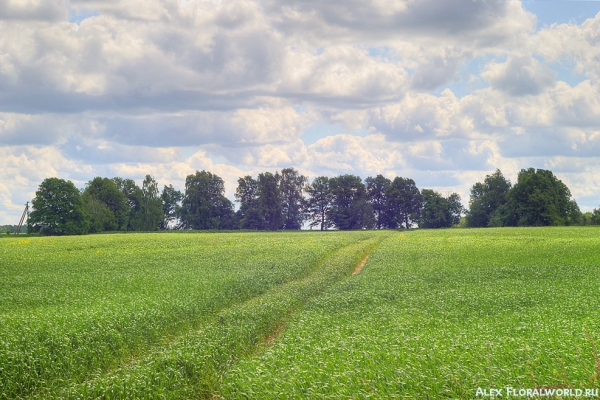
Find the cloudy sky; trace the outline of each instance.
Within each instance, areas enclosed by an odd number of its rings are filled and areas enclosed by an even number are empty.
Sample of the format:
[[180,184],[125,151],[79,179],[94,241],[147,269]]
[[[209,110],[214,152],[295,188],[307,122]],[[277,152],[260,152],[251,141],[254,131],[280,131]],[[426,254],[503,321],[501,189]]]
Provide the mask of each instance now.
[[0,224],[17,224],[25,202],[31,200],[42,179],[53,176],[71,180],[80,188],[95,176],[134,178],[139,184],[146,174],[182,189],[187,175],[203,168],[222,177],[231,200],[238,177],[292,166],[308,176],[349,174],[411,177],[420,188],[459,192],[467,205],[470,186],[498,168],[514,182],[520,168],[548,168],[567,184],[584,212],[600,205],[600,1],[496,0],[139,0],[1,0],[0,9]]

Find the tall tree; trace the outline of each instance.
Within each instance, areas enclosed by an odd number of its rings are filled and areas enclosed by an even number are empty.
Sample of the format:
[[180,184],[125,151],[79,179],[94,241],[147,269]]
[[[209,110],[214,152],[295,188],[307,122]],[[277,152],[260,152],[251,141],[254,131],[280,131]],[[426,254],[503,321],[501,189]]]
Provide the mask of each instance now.
[[426,228],[439,228],[450,227],[459,222],[462,211],[462,206],[460,202],[460,196],[453,192],[448,198],[444,198],[441,194],[429,189],[422,189],[422,197],[423,201],[419,223],[419,227]]
[[128,216],[127,230],[133,231],[140,230],[141,220],[140,214],[141,210],[142,194],[141,188],[137,185],[133,179],[126,179],[118,177],[114,177],[112,180],[125,197],[125,203],[127,204]]
[[118,227],[117,221],[114,214],[104,202],[94,197],[88,192],[84,192],[82,197],[84,205],[85,214],[89,224],[89,232],[94,233],[106,231],[115,231]]
[[600,225],[600,209],[596,208],[591,212],[588,212],[587,218],[589,220],[588,225]]
[[303,195],[308,181],[308,178],[292,168],[286,168],[281,171],[279,178],[279,187],[281,195],[282,204],[283,222],[283,229],[289,230],[290,229],[296,230],[302,227],[305,217],[304,211],[306,206],[306,201]]
[[450,226],[459,224],[462,215],[464,211],[464,208],[461,203],[461,198],[459,194],[455,193],[451,193],[446,199],[448,203],[449,216]]
[[162,201],[159,195],[158,183],[150,175],[146,175],[139,193],[139,207],[130,220],[130,229],[136,231],[151,231],[158,230],[164,218],[162,207]]
[[240,204],[240,208],[238,211],[238,219],[240,222],[240,227],[243,229],[251,229],[258,230],[263,229],[263,219],[261,211],[259,207],[258,192],[258,182],[250,176],[249,175],[238,179],[238,187],[236,188],[235,197]]
[[284,217],[282,213],[283,209],[281,201],[281,192],[279,188],[279,176],[268,172],[258,174],[258,197],[259,207],[263,220],[264,228],[268,230],[276,230],[280,228],[284,221]]
[[471,189],[469,205],[469,210],[466,216],[466,222],[468,227],[480,227],[493,226],[498,224],[498,219],[503,211],[503,207],[508,203],[508,194],[511,188],[511,182],[504,178],[501,170],[497,169],[494,173],[485,177],[484,182],[477,182]]
[[[96,177],[88,183],[84,191],[84,198],[88,201],[94,199],[106,205],[106,206],[114,216],[115,225],[111,220],[108,214],[104,211],[99,214],[92,214],[96,216],[101,216],[105,220],[104,224],[105,230],[120,230],[124,231],[128,229],[129,215],[129,208],[126,197],[123,193],[117,186],[113,180],[106,178]],[[91,221],[93,225],[100,226],[97,221]]]
[[183,228],[200,229],[229,229],[233,215],[233,206],[229,200],[224,196],[224,181],[218,176],[206,171],[197,172],[186,177],[186,186],[181,208],[181,224]]
[[391,184],[390,180],[381,175],[377,175],[375,178],[371,177],[367,177],[365,181],[368,201],[373,209],[375,220],[375,228],[380,229],[388,224],[387,220],[386,205],[386,195]]
[[29,215],[27,226],[28,232],[39,232],[45,235],[64,235],[83,234],[88,232],[88,223],[85,218],[81,194],[71,181],[67,181],[57,178],[47,178],[40,184],[35,197],[32,201],[32,210]]
[[367,199],[366,189],[360,177],[352,175],[343,175],[329,179],[329,184],[331,196],[331,206],[328,217],[335,227],[341,230],[372,228],[374,224],[373,210]]
[[170,184],[169,187],[165,185],[161,194],[162,207],[164,218],[161,224],[161,230],[170,229],[172,224],[179,218],[180,210],[180,203],[183,198],[183,194],[177,190]]
[[403,226],[407,229],[411,227],[414,221],[418,221],[422,204],[422,196],[414,181],[408,178],[396,177],[389,186],[386,191],[386,212],[386,227],[391,228],[395,228]]
[[309,196],[307,207],[308,211],[308,216],[310,221],[309,226],[320,226],[320,230],[326,229],[331,225],[329,220],[327,219],[331,206],[331,193],[329,187],[329,178],[325,176],[320,176],[315,178],[311,184],[307,188],[307,192]]
[[508,195],[509,200],[505,220],[505,225],[520,226],[572,225],[581,220],[581,213],[575,201],[571,199],[571,193],[567,186],[548,170],[530,168],[522,169],[519,173],[517,182]]

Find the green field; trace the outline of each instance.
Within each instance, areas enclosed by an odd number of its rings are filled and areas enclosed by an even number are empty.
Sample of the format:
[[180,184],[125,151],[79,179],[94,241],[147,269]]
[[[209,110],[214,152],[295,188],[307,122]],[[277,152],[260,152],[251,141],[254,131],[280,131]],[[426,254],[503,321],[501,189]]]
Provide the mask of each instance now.
[[[75,237],[21,237],[0,239],[0,398],[251,398],[475,398],[477,388],[600,388],[600,229],[577,227],[572,228],[524,228],[330,232],[118,234]],[[360,274],[351,273],[368,254],[368,259]]]

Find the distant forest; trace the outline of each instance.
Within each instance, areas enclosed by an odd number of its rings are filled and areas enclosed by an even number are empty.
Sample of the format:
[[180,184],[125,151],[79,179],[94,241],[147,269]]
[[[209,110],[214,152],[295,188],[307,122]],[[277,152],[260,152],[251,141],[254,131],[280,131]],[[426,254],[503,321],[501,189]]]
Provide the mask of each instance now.
[[205,170],[187,176],[184,191],[178,191],[172,185],[164,186],[161,192],[153,177],[147,174],[140,188],[132,179],[95,177],[81,192],[71,181],[49,177],[41,183],[33,201],[27,224],[28,231],[49,235],[81,234],[111,231],[201,230],[295,230],[306,228],[323,230],[439,228],[457,226],[476,227],[574,225],[594,225],[600,223],[600,211],[582,214],[566,185],[554,176],[551,171],[531,168],[521,170],[514,185],[498,170],[472,186],[468,209],[462,206],[458,193],[441,194],[431,189],[418,189],[413,179],[398,177],[389,179],[380,175],[363,179],[354,175],[342,175],[334,177],[318,176],[311,181],[291,167],[274,173],[267,172],[239,178],[234,200],[240,205],[236,211],[233,203],[225,196],[224,179]]
[[[3,234],[8,234],[16,232],[18,225],[2,225],[4,226],[0,226],[0,234],[5,233]],[[26,226],[22,226],[20,230],[20,233],[26,233],[27,231]]]

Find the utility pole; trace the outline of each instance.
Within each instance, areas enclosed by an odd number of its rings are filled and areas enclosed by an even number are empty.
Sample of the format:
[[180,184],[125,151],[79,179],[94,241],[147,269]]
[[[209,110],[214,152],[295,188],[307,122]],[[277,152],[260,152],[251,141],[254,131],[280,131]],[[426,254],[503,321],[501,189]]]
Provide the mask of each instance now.
[[25,208],[19,223],[17,228],[14,234],[15,236],[18,235],[22,226],[24,221],[26,220],[26,216],[28,216],[29,202],[26,202]]

